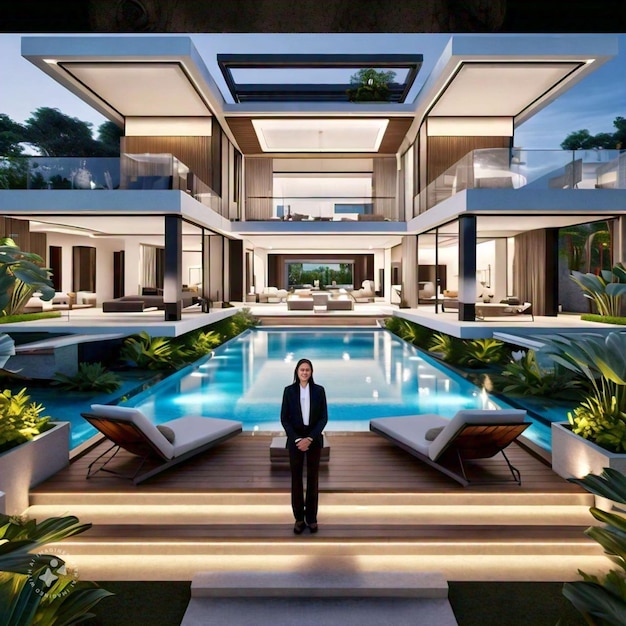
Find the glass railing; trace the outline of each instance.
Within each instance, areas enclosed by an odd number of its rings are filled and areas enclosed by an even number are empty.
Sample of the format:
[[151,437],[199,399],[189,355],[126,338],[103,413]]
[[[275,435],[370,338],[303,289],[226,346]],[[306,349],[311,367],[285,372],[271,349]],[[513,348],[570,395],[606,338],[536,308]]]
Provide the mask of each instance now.
[[397,221],[396,198],[392,196],[361,197],[353,196],[318,196],[312,197],[280,196],[247,196],[246,201],[246,220],[313,221]]
[[527,150],[514,148],[510,149],[481,149],[472,151],[440,175],[414,198],[414,215],[422,213],[464,189],[517,189],[521,188],[544,189],[573,189],[626,188],[626,151],[614,150]]
[[65,190],[115,190],[119,189],[134,190],[180,190],[193,195],[195,199],[221,214],[222,203],[220,196],[201,180],[181,161],[171,154],[123,154],[119,157],[14,157],[0,158],[0,188],[10,189]]
[[75,189],[81,190],[116,189],[120,188],[120,159],[113,157],[86,158],[82,157],[23,157],[22,165],[25,175],[25,184],[23,188],[36,189],[70,190]]

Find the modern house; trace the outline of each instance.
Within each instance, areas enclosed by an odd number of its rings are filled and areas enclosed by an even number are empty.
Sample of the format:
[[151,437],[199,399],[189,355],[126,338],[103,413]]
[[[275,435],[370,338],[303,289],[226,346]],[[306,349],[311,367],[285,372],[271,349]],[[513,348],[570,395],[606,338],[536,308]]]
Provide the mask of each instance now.
[[[23,56],[123,129],[120,159],[29,158],[27,189],[0,190],[0,236],[14,235],[21,247],[42,255],[53,270],[58,291],[88,292],[98,305],[128,295],[163,293],[165,320],[179,320],[190,293],[211,301],[246,302],[269,287],[288,290],[297,285],[299,272],[307,263],[326,268],[328,286],[335,271],[344,272],[344,282],[358,289],[364,280],[373,280],[378,297],[410,307],[429,306],[440,312],[445,296],[455,301],[459,321],[475,320],[477,296],[497,302],[509,297],[532,303],[535,315],[556,316],[559,303],[558,229],[600,220],[610,220],[615,260],[625,259],[626,154],[615,151],[532,151],[514,146],[516,128],[617,54],[617,37],[586,35],[451,35],[435,60],[420,51],[425,35],[253,35],[212,35],[201,56],[191,36],[29,36],[22,39]],[[383,96],[373,94],[374,78],[366,72],[360,102],[350,78],[361,70],[391,71]]]

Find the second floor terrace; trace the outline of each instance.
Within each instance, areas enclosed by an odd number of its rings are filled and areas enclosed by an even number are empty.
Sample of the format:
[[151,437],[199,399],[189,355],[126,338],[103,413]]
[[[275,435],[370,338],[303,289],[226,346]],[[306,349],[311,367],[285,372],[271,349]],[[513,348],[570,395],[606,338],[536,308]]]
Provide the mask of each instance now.
[[[448,168],[418,193],[413,193],[417,172],[398,170],[383,185],[366,172],[351,176],[332,172],[323,177],[309,178],[287,184],[279,176],[269,183],[263,194],[248,192],[241,193],[234,213],[222,198],[181,161],[171,154],[123,154],[119,157],[49,157],[29,156],[0,158],[0,189],[99,191],[104,190],[178,190],[190,195],[216,213],[233,221],[312,222],[407,222],[460,192],[473,189],[528,190],[566,189],[579,190],[606,189],[626,189],[626,150],[582,150],[578,151],[505,149],[475,149]],[[245,164],[233,188],[242,189],[245,170]]]

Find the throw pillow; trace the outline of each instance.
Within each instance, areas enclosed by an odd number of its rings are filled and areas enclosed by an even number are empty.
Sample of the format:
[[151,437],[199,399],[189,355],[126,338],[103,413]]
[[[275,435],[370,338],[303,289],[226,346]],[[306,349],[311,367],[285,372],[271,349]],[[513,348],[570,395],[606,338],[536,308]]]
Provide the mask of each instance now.
[[158,425],[156,426],[157,428],[164,436],[170,443],[174,443],[175,435],[174,431],[169,427],[164,425]]
[[440,434],[444,427],[436,427],[428,430],[425,435],[425,439],[428,441],[434,441],[436,437]]

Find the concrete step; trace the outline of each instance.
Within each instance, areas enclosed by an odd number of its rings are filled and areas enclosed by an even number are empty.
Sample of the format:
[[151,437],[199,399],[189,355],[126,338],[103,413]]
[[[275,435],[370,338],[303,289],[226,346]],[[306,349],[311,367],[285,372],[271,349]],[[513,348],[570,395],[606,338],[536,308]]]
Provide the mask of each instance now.
[[191,599],[182,621],[182,626],[197,626],[211,624],[242,626],[246,624],[309,624],[374,625],[379,626],[393,621],[394,625],[435,624],[439,626],[455,626],[457,622],[448,601],[448,584],[441,572],[353,571],[336,571],[324,569],[309,568],[299,571],[252,572],[248,571],[214,572],[199,572],[193,576],[191,588]]

